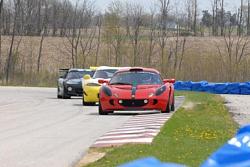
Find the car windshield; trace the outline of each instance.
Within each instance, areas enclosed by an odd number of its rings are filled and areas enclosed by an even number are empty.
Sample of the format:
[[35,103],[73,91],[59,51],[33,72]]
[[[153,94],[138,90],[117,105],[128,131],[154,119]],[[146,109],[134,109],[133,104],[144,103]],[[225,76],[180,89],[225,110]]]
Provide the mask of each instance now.
[[163,84],[162,80],[159,74],[151,72],[121,72],[123,73],[119,73],[112,78],[110,82],[111,85],[131,85],[135,86],[140,85],[159,85]]
[[97,70],[94,75],[93,77],[94,79],[99,78],[108,79],[112,78],[114,74],[117,70],[118,69],[107,69],[105,70]]
[[72,71],[70,72],[69,72],[66,78],[67,79],[79,79],[83,78],[84,75],[90,75],[92,77],[94,75],[94,71]]

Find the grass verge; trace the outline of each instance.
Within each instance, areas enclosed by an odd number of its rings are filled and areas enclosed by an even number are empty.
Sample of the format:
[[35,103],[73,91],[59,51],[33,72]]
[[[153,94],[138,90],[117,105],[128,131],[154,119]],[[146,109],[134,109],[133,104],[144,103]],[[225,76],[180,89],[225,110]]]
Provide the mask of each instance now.
[[102,152],[106,152],[106,156],[94,163],[88,165],[88,167],[110,167],[115,166],[140,158],[151,156],[153,156],[165,162],[173,162],[183,164],[190,166],[199,166],[210,154],[216,150],[230,138],[234,135],[238,127],[224,105],[224,99],[219,96],[210,94],[189,92],[177,92],[178,95],[185,95],[186,99],[185,104],[193,103],[192,107],[183,107],[177,111],[177,112],[166,124],[161,130],[160,134],[156,137],[151,145],[126,145],[121,147],[96,150]]

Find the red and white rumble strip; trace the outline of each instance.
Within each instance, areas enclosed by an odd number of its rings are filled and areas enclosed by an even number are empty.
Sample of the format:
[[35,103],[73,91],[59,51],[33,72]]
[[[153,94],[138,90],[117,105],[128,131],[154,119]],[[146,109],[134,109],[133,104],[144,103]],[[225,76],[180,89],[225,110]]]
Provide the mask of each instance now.
[[160,113],[158,114],[137,115],[133,117],[121,127],[107,133],[103,136],[98,139],[92,146],[93,147],[104,147],[117,146],[130,143],[141,144],[151,144],[155,136],[160,132],[160,128],[164,125],[166,121],[170,119],[173,113]]
[[[107,133],[99,138],[91,147],[97,148],[98,147],[106,147],[117,146],[126,144],[130,143],[139,144],[151,144],[155,136],[157,136],[160,131],[161,127],[165,124],[165,122],[169,120],[174,113],[173,112],[171,113],[164,113],[148,114],[138,115],[134,116],[131,118],[124,124],[120,127]],[[177,109],[181,106],[184,101],[185,98],[181,96],[175,98],[176,102],[176,109]]]

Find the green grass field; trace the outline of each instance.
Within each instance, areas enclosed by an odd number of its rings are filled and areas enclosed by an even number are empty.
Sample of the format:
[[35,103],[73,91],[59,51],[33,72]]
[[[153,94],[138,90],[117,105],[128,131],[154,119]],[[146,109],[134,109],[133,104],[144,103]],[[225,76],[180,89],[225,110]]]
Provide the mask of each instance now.
[[150,156],[154,156],[164,162],[171,162],[183,164],[190,166],[199,166],[210,154],[216,150],[235,134],[238,126],[234,121],[224,105],[224,100],[220,96],[202,93],[184,92],[178,92],[175,94],[187,96],[184,106],[180,109],[177,112],[165,125],[161,130],[160,134],[156,137],[151,145],[126,145],[121,147],[96,150],[107,152],[106,156],[93,164],[88,165],[88,167],[110,167],[119,165],[136,159]]

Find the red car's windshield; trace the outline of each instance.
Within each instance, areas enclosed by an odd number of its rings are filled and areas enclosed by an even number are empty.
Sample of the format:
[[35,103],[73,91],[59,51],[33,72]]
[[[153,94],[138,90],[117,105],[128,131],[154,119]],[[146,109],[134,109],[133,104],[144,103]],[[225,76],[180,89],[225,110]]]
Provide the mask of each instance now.
[[137,72],[125,72],[119,73],[114,76],[113,77],[110,82],[111,85],[131,85],[135,86],[140,85],[162,85],[163,83],[161,78],[159,74],[151,72],[147,72],[141,71],[140,72],[136,71]]

